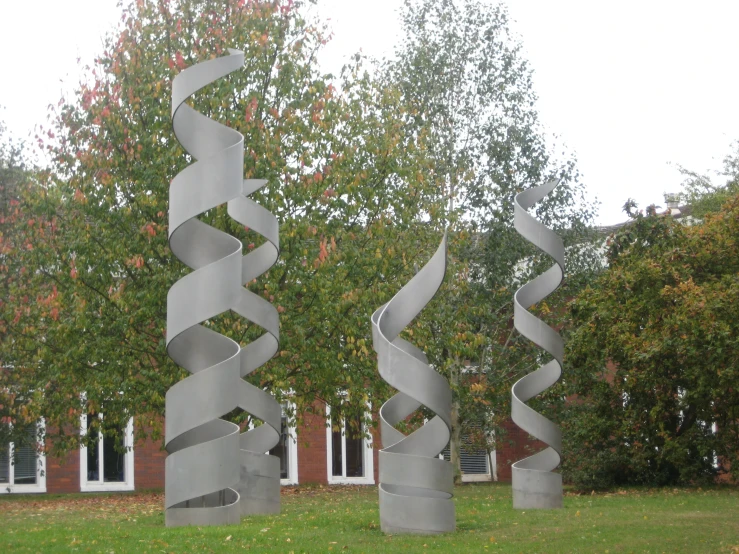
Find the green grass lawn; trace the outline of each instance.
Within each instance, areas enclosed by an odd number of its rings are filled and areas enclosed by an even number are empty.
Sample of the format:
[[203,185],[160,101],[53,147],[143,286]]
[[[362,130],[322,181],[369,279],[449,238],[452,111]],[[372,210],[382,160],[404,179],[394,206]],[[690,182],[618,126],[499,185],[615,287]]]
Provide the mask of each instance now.
[[519,552],[677,553],[739,553],[739,489],[735,487],[700,489],[626,490],[608,494],[580,495],[567,493],[562,511],[513,511],[509,484],[464,485],[456,489],[457,533],[438,536],[385,536],[379,529],[377,487],[302,487],[283,490],[283,510],[279,516],[248,517],[238,526],[166,529],[164,525],[162,494],[153,493],[46,496],[0,496],[0,552],[133,552],[277,552],[281,553],[350,552],[486,552],[490,553]]

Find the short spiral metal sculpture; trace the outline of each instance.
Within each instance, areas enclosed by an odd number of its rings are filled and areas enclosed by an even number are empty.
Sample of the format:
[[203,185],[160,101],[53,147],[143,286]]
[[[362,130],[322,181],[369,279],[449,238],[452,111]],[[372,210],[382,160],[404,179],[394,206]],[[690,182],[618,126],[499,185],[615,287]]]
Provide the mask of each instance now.
[[[242,67],[245,59],[242,52],[229,49],[229,55],[198,64],[183,71],[173,80],[172,117],[175,135],[187,152],[197,160],[174,178],[170,186],[169,241],[173,253],[193,271],[171,286],[167,301],[167,351],[174,361],[193,374],[172,387],[166,395],[166,442],[165,491],[166,525],[218,525],[239,522],[243,508],[238,489],[252,490],[239,475],[269,473],[273,468],[263,471],[252,463],[240,463],[240,427],[219,418],[238,407],[248,409],[269,424],[252,434],[258,440],[241,439],[241,444],[254,443],[261,456],[279,440],[280,406],[261,391],[249,385],[240,378],[271,357],[277,348],[277,316],[242,285],[262,273],[277,257],[277,225],[246,197],[263,183],[243,180],[243,136],[236,131],[209,119],[186,104],[186,99],[208,84]],[[243,246],[239,240],[198,220],[197,215],[228,202],[230,213],[239,220],[247,220],[269,241],[246,257],[242,257]],[[243,349],[235,342],[200,324],[231,309],[267,329],[267,334]],[[266,439],[274,436],[274,444]]]
[[[429,262],[387,303],[372,314],[373,346],[378,355],[378,366],[381,377],[399,391],[380,408],[382,448],[379,454],[379,504],[381,528],[384,533],[431,534],[455,531],[455,508],[452,500],[453,484],[453,468],[451,463],[437,457],[450,440],[452,391],[447,381],[428,365],[427,358],[422,351],[398,336],[432,298],[442,283],[446,268],[446,232],[440,246]],[[422,405],[426,406],[437,415],[407,437],[394,427]]]
[[521,235],[553,258],[556,263],[545,272],[521,287],[514,295],[514,326],[524,336],[549,353],[554,359],[519,380],[512,386],[512,420],[526,432],[547,444],[548,448],[513,464],[512,471],[513,505],[516,509],[551,508],[562,508],[562,474],[552,472],[560,464],[561,444],[561,432],[558,426],[525,404],[530,399],[552,386],[561,377],[564,342],[558,333],[525,309],[544,299],[558,288],[564,276],[564,247],[561,238],[530,215],[526,211],[552,191],[559,181],[550,181],[544,185],[531,188],[515,196],[514,204],[514,226]]

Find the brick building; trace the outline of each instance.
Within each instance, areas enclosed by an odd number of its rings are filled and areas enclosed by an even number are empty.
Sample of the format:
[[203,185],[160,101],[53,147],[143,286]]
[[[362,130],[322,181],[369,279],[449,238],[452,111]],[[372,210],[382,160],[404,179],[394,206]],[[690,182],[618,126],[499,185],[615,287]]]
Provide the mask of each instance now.
[[[0,494],[15,493],[55,493],[126,491],[164,488],[164,465],[166,454],[159,441],[134,441],[135,431],[131,421],[126,428],[121,430],[120,439],[129,448],[124,454],[116,450],[116,439],[100,436],[94,446],[74,450],[61,459],[37,453],[32,447],[24,447],[15,452],[15,463],[11,463],[13,444],[7,445],[0,450]],[[378,484],[379,437],[375,434],[374,439],[352,438],[326,425],[326,421],[330,421],[330,413],[327,408],[325,419],[319,415],[309,414],[298,429],[287,427],[287,419],[283,418],[282,441],[271,453],[281,458],[282,485],[292,485],[315,483],[327,485],[338,484]],[[462,452],[463,481],[511,481],[510,464],[528,454],[527,446],[533,446],[524,433],[509,421],[507,436],[497,452]],[[84,417],[79,431],[86,434],[86,422]]]

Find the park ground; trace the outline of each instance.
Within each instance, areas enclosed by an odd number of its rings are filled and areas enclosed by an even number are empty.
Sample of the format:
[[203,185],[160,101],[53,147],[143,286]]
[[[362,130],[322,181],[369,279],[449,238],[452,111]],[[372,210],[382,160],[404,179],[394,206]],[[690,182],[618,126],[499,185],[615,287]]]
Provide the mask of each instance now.
[[431,552],[540,553],[739,553],[739,487],[619,490],[608,493],[580,494],[566,491],[563,509],[551,511],[512,510],[510,484],[474,484],[456,488],[457,533],[438,536],[385,536],[379,529],[377,487],[307,487],[283,488],[281,515],[244,518],[239,526],[164,528],[162,492],[25,496],[0,496],[0,552],[90,552],[94,553],[183,552],[220,552],[337,553]]

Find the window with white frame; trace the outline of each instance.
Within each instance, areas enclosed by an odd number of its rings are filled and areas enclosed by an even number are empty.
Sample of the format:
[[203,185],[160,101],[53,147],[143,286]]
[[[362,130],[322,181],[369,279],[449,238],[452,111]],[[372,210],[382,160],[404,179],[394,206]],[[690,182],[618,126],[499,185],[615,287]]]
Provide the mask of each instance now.
[[[488,451],[472,445],[467,436],[463,436],[460,451],[460,466],[462,482],[472,482],[497,480],[496,467],[496,454],[495,450]],[[440,458],[450,461],[450,449],[448,445],[440,454]]]
[[269,454],[280,458],[280,471],[281,485],[298,485],[297,447],[296,432],[295,426],[289,426],[289,419],[286,411],[289,406],[287,403],[283,403],[282,408],[280,438],[280,442],[274,448],[269,451]]
[[[104,427],[104,421],[102,414],[86,414],[81,417],[81,435],[96,433],[97,437],[84,446],[80,447],[80,487],[82,492],[99,491],[127,491],[134,490],[133,420],[130,419],[123,429],[109,429]],[[100,431],[104,428],[106,432]]]
[[0,446],[0,493],[39,493],[46,492],[45,457],[43,450],[37,442],[43,435],[43,421],[38,424],[33,424],[28,427],[28,444],[16,448],[13,443],[5,444]]
[[[359,417],[347,426],[347,421],[333,422],[330,418],[330,407],[327,406],[327,415],[329,422],[327,429],[327,475],[329,484],[374,484],[374,470],[372,441],[366,437],[367,429]],[[361,429],[360,436],[355,436],[357,429]]]
[[[466,426],[467,433],[462,434],[459,454],[460,469],[462,482],[497,481],[497,458],[495,449],[486,448],[485,443],[489,445],[494,443],[494,435],[492,431],[485,433],[485,440],[481,442],[481,423],[468,422]],[[450,444],[440,453],[439,458],[451,461]],[[493,414],[489,412],[487,417],[492,418]]]

